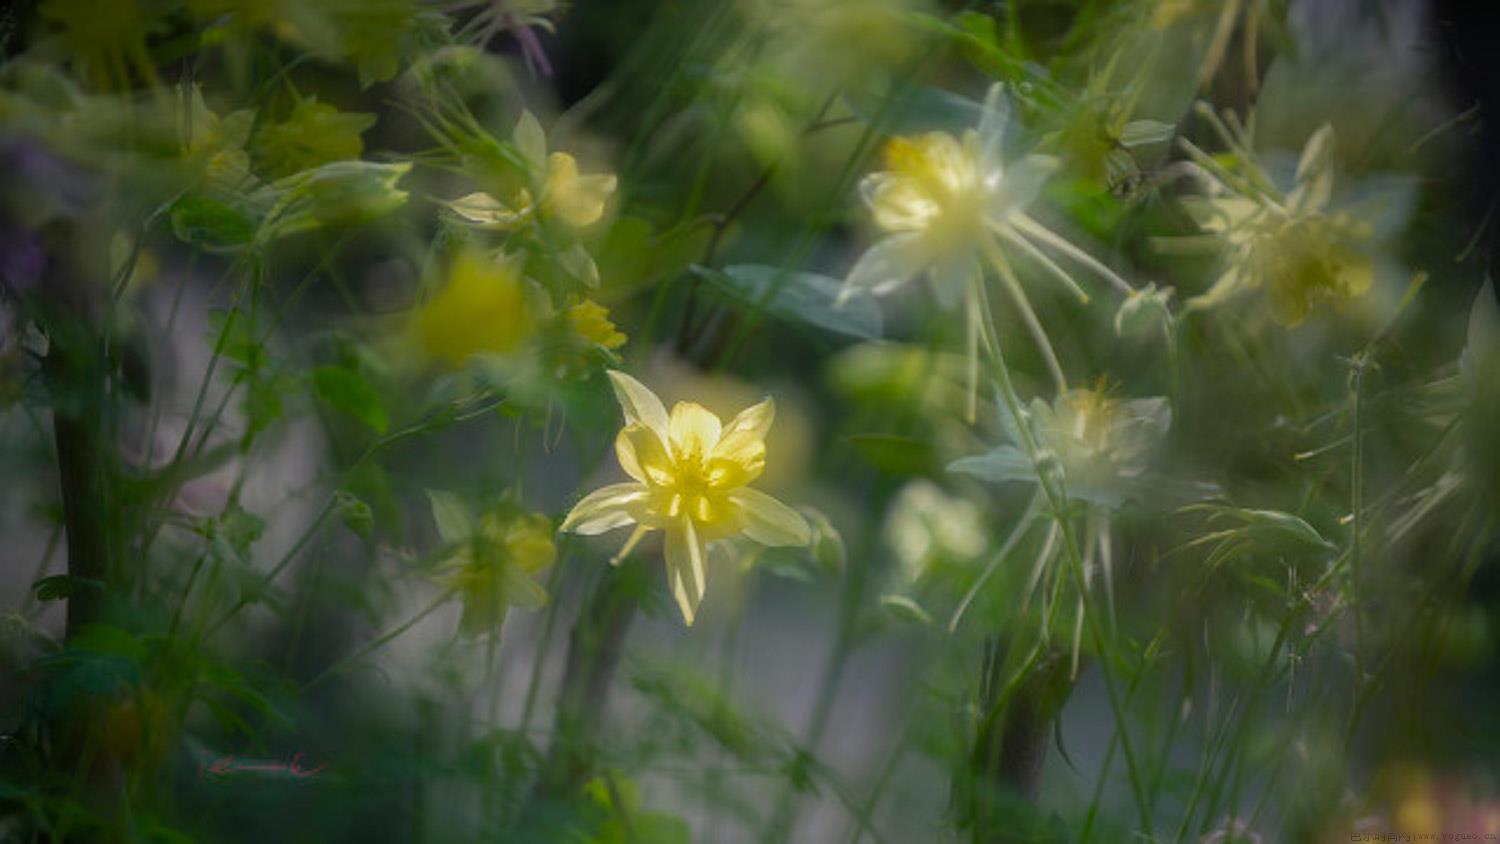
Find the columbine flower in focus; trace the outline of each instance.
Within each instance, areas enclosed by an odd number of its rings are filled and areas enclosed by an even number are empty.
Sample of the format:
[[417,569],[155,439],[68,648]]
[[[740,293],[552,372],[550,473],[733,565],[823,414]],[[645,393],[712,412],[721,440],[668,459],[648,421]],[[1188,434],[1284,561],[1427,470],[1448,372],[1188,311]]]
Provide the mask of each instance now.
[[987,336],[983,312],[988,298],[980,282],[986,263],[998,275],[1046,360],[1059,389],[1066,387],[1061,367],[1013,267],[1012,253],[1022,253],[1084,302],[1088,295],[1041,247],[1046,247],[1098,272],[1128,294],[1133,289],[1115,273],[1025,213],[1058,165],[1054,157],[1032,154],[1007,164],[1001,155],[1009,108],[998,83],[988,93],[977,129],[958,138],[943,132],[893,138],[884,149],[885,170],[866,176],[859,188],[876,224],[888,234],[859,258],[846,277],[843,298],[860,289],[882,294],[925,272],[932,280],[939,301],[950,308],[966,297],[971,397],[969,416],[973,417],[979,343],[994,344],[995,338]]
[[472,193],[450,202],[447,207],[465,220],[488,230],[507,230],[517,228],[534,219],[557,222],[574,229],[590,226],[601,218],[617,184],[614,174],[580,174],[575,157],[559,150],[548,153],[546,136],[535,116],[528,111],[523,113],[513,134],[513,142],[530,176],[531,186],[519,188],[513,196],[502,199],[485,192]]
[[505,354],[515,350],[536,332],[538,307],[533,303],[534,295],[516,262],[504,257],[494,258],[471,248],[460,253],[453,259],[443,288],[415,312],[414,324],[419,345],[427,355],[455,367],[461,367],[475,354]]
[[[1249,180],[1230,173],[1205,156],[1201,162],[1233,191],[1223,196],[1186,201],[1184,206],[1204,230],[1219,237],[1224,244],[1226,268],[1208,292],[1187,301],[1190,308],[1214,308],[1247,291],[1264,289],[1272,317],[1283,326],[1297,326],[1319,302],[1343,303],[1366,294],[1374,282],[1374,265],[1365,248],[1373,233],[1370,225],[1349,215],[1328,211],[1333,185],[1333,129],[1326,124],[1310,137],[1301,153],[1293,188],[1283,196],[1268,179],[1253,171]],[[1226,138],[1250,167],[1247,140],[1225,132]]]
[[612,563],[618,563],[649,530],[664,530],[668,581],[687,624],[691,625],[706,588],[707,543],[740,534],[766,545],[807,545],[812,535],[804,517],[773,497],[747,486],[761,475],[765,464],[764,438],[774,418],[774,402],[769,398],[741,412],[726,424],[706,408],[692,402],[678,402],[669,414],[657,395],[630,376],[614,370],[608,372],[626,422],[615,442],[619,465],[635,480],[606,486],[582,498],[567,515],[560,529],[591,536],[632,524],[636,527]]
[[547,593],[534,576],[554,562],[556,554],[551,521],[541,514],[524,512],[509,504],[496,507],[473,520],[462,501],[451,493],[429,492],[433,513],[441,540],[454,548],[450,556],[439,565],[437,580],[457,592],[464,605],[459,627],[462,635],[471,636],[499,630],[510,605],[533,609],[546,605]]

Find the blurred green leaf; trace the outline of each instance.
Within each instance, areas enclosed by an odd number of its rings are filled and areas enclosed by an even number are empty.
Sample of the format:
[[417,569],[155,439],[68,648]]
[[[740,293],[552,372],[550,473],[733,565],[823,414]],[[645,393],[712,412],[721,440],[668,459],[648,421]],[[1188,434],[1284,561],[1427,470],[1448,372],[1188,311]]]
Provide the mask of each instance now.
[[343,367],[320,367],[312,371],[313,385],[319,398],[329,405],[350,415],[378,433],[384,433],[388,426],[387,415],[379,395],[359,373]]
[[258,223],[253,217],[223,202],[196,194],[190,194],[176,201],[170,209],[170,220],[174,234],[184,242],[209,251],[228,251],[243,247],[253,240]]
[[374,515],[368,504],[354,495],[344,490],[338,490],[335,494],[335,510],[339,517],[350,530],[363,539],[367,539],[371,536],[374,526]]
[[106,584],[97,579],[77,577],[64,574],[41,578],[32,585],[37,600],[44,602],[48,601],[65,599],[78,592],[88,589],[103,590]]
[[840,280],[813,273],[788,271],[770,265],[732,265],[722,270],[693,266],[693,272],[746,305],[756,306],[764,302],[769,312],[787,320],[804,323],[861,339],[878,339],[882,332],[882,315],[878,303],[868,294],[857,293],[842,303],[836,303],[844,284]]
[[880,597],[879,603],[882,610],[896,620],[928,626],[932,626],[934,622],[929,613],[908,596],[895,594],[887,594]]

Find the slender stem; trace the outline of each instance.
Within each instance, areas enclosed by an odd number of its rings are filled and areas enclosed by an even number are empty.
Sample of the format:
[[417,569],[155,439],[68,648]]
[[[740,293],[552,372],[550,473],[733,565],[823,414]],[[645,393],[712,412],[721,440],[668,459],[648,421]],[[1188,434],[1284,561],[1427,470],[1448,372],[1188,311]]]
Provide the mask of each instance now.
[[986,250],[1004,285],[1041,354],[1059,395],[1066,392],[1068,388],[1067,381],[1060,362],[1038,317],[1031,306],[1023,288],[1003,254],[993,243],[986,239]]
[[395,628],[371,641],[361,648],[320,672],[301,686],[301,690],[304,694],[325,680],[343,671],[408,630],[446,604],[457,590],[451,588],[443,591],[431,602],[410,619]]
[[[1355,637],[1354,648],[1355,684],[1356,690],[1364,682],[1363,645],[1363,607],[1361,601],[1361,546],[1363,519],[1363,440],[1362,391],[1364,376],[1368,363],[1367,355],[1363,353],[1356,357],[1350,383],[1352,427],[1351,466],[1351,530],[1349,552],[1349,563],[1351,608],[1354,617]],[[1347,733],[1351,738],[1358,713],[1358,703],[1351,714]]]
[[[1064,529],[1061,533],[1072,579],[1084,604],[1086,626],[1099,657],[1099,664],[1112,712],[1119,729],[1130,781],[1145,835],[1151,836],[1152,821],[1133,745],[1126,724],[1124,707],[1110,664],[1108,642],[1093,610],[1083,572],[1080,553],[1071,531]],[[1010,379],[1001,349],[995,348],[995,371],[1002,398],[1017,424],[1025,450],[1036,468],[1041,487],[1048,499],[1054,518],[1061,520],[1066,510],[1066,493],[1058,487],[1055,479],[1039,459],[1039,448],[1020,400]]]

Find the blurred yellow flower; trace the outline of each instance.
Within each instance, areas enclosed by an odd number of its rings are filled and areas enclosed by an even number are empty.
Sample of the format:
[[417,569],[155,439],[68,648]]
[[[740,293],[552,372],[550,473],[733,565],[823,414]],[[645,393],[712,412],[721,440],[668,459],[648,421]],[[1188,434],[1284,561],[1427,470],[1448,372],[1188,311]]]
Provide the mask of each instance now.
[[627,423],[616,438],[616,454],[621,466],[634,481],[605,486],[584,497],[567,516],[560,529],[590,536],[633,524],[637,527],[612,562],[619,563],[648,530],[665,530],[665,554],[670,586],[687,624],[691,625],[706,588],[706,543],[740,534],[765,545],[806,545],[812,534],[804,517],[773,497],[747,486],[761,475],[765,464],[764,438],[774,419],[774,402],[769,398],[741,412],[726,425],[709,410],[694,402],[678,402],[669,415],[659,398],[641,383],[622,372],[608,372]]
[[537,325],[537,311],[520,268],[508,258],[492,258],[477,250],[463,251],[452,260],[444,287],[415,313],[415,327],[420,345],[427,355],[456,367],[461,366],[474,354],[512,352],[535,333]]
[[1294,188],[1283,198],[1263,189],[1186,203],[1186,207],[1204,230],[1220,237],[1226,246],[1226,269],[1208,292],[1189,301],[1190,308],[1210,308],[1245,290],[1264,289],[1272,318],[1288,327],[1301,323],[1318,302],[1344,302],[1366,294],[1374,283],[1374,264],[1362,245],[1371,238],[1371,226],[1346,214],[1327,212],[1332,193],[1333,127],[1325,124],[1306,143],[1297,169]]
[[610,320],[608,309],[590,299],[585,299],[569,307],[567,314],[568,324],[575,335],[586,343],[595,344],[611,350],[621,347],[627,342],[627,336],[618,330],[615,324]]
[[441,539],[453,547],[453,552],[439,567],[438,582],[457,592],[463,603],[460,631],[465,637],[498,630],[510,605],[533,609],[546,605],[547,593],[533,576],[553,564],[556,554],[551,521],[541,514],[523,512],[511,505],[496,506],[474,521],[462,501],[452,493],[429,491],[433,514]]
[[330,105],[318,102],[316,97],[299,99],[285,120],[262,128],[258,133],[256,148],[260,163],[274,176],[284,176],[330,162],[360,158],[363,152],[362,133],[374,125],[376,119],[373,114],[342,112]]
[[182,136],[185,156],[200,165],[209,187],[231,192],[239,188],[252,187],[257,183],[250,171],[250,159],[244,148],[255,120],[255,111],[246,109],[237,110],[220,117],[207,107],[200,87],[194,84],[189,92],[182,85],[177,88],[179,103],[186,97],[185,108],[179,108],[179,130]]
[[885,170],[865,176],[859,188],[877,226],[889,233],[858,258],[846,277],[841,301],[860,289],[883,294],[922,273],[929,274],[941,305],[952,308],[963,298],[966,314],[971,397],[967,417],[974,420],[979,346],[995,343],[986,328],[987,295],[981,283],[984,264],[993,269],[1037,344],[1060,391],[1067,388],[1063,372],[1042,325],[1031,306],[1014,267],[1014,254],[1023,255],[1083,302],[1089,296],[1041,247],[1058,253],[1106,278],[1128,296],[1133,288],[1111,270],[1025,213],[1057,166],[1056,158],[1031,153],[1014,162],[1003,161],[1003,138],[1009,112],[1002,85],[996,84],[988,91],[977,128],[966,132],[961,139],[940,131],[891,139],[884,152]]
[[464,219],[485,229],[502,230],[515,228],[535,218],[545,221],[557,221],[571,228],[584,228],[600,220],[618,184],[614,174],[580,174],[575,157],[566,152],[548,152],[545,134],[535,116],[528,111],[523,113],[513,134],[513,141],[540,195],[539,202],[529,188],[522,188],[507,202],[485,192],[472,193],[448,203],[450,209]]

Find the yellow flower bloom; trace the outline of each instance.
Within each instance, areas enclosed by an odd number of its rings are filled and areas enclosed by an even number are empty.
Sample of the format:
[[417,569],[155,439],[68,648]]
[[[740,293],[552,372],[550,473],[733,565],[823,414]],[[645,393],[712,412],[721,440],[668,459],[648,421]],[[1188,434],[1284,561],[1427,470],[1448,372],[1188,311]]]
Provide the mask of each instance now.
[[513,506],[500,505],[474,520],[461,500],[450,492],[428,492],[440,538],[455,550],[441,566],[437,581],[456,591],[464,604],[459,631],[467,637],[498,630],[510,606],[536,609],[544,606],[549,596],[534,576],[555,561],[552,523],[542,514],[523,512]]
[[623,346],[628,339],[609,318],[609,312],[605,307],[590,299],[585,299],[569,307],[567,314],[568,324],[575,335],[587,343],[596,344],[610,350]]
[[1019,280],[1013,255],[1020,254],[1085,303],[1089,296],[1043,248],[1089,268],[1128,295],[1134,290],[1113,271],[1025,213],[1058,165],[1054,157],[1034,154],[1008,163],[1001,157],[1008,107],[1001,84],[988,91],[977,128],[966,132],[961,139],[943,132],[893,138],[885,149],[885,170],[867,175],[859,187],[877,225],[889,233],[857,259],[845,280],[841,301],[858,289],[882,294],[924,273],[930,276],[941,305],[952,308],[965,301],[971,397],[967,417],[974,419],[979,346],[995,342],[986,336],[982,317],[987,295],[981,285],[983,269],[987,264],[999,279],[1041,352],[1059,389],[1067,388],[1062,368]]
[[461,366],[473,355],[484,353],[504,354],[513,351],[535,332],[537,320],[536,311],[519,268],[506,259],[493,259],[476,250],[468,250],[454,258],[444,288],[416,312],[415,321],[419,344],[428,355],[456,367]]
[[571,228],[585,228],[601,219],[618,182],[614,174],[580,174],[575,157],[565,152],[548,152],[545,134],[530,111],[523,113],[513,134],[513,141],[532,176],[533,186],[539,189],[541,198],[538,202],[528,188],[521,188],[510,202],[505,202],[486,192],[472,193],[448,203],[450,209],[464,219],[485,229],[500,230],[513,229],[536,217],[546,221],[557,221]]
[[739,413],[727,425],[700,404],[679,401],[669,414],[658,397],[634,378],[617,371],[608,372],[626,423],[616,439],[616,458],[633,481],[605,486],[584,497],[567,516],[560,529],[590,536],[633,524],[637,527],[613,562],[618,563],[648,530],[665,531],[665,554],[670,586],[687,624],[691,625],[706,587],[706,543],[740,534],[765,545],[806,545],[811,539],[810,527],[799,513],[774,498],[749,486],[764,471],[765,459],[764,438],[774,418],[774,402],[769,398]]
[[258,136],[257,150],[259,163],[275,176],[285,176],[334,161],[359,159],[363,153],[362,134],[376,123],[374,114],[342,112],[330,105],[318,102],[314,96],[298,100],[286,120],[262,127]]
[[1204,230],[1221,237],[1226,247],[1226,269],[1208,292],[1189,301],[1190,308],[1206,308],[1219,305],[1242,291],[1264,289],[1271,315],[1278,323],[1290,327],[1301,323],[1319,301],[1344,302],[1366,294],[1374,283],[1374,264],[1363,245],[1371,239],[1371,226],[1342,213],[1328,212],[1332,191],[1332,127],[1326,124],[1309,139],[1302,152],[1294,188],[1283,197],[1266,191],[1250,196],[1235,194],[1185,204]]

